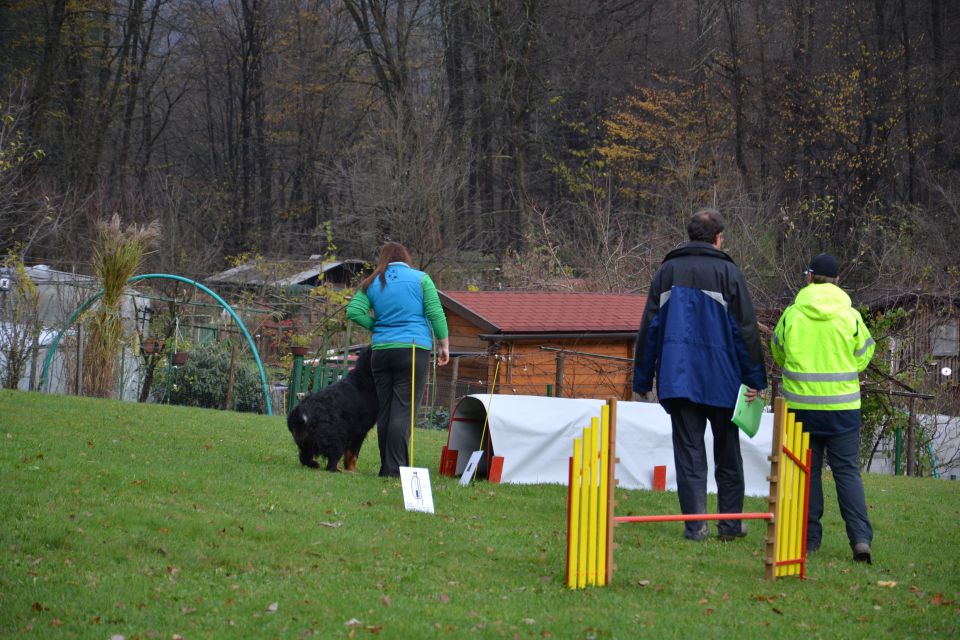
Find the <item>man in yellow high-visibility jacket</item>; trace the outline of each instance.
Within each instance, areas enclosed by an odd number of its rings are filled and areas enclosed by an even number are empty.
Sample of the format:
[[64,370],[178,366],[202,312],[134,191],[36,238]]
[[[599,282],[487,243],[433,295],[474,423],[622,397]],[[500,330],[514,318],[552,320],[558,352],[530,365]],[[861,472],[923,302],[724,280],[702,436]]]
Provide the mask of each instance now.
[[852,308],[849,296],[837,286],[839,267],[837,260],[829,254],[821,254],[813,258],[805,274],[807,283],[778,321],[771,342],[773,358],[782,369],[782,394],[789,408],[810,435],[812,462],[809,510],[806,545],[809,552],[819,549],[822,538],[821,517],[824,509],[821,476],[825,449],[833,472],[839,505],[854,559],[870,563],[873,532],[868,515],[859,462],[861,407],[859,374],[868,366],[874,352],[875,343],[858,312]]

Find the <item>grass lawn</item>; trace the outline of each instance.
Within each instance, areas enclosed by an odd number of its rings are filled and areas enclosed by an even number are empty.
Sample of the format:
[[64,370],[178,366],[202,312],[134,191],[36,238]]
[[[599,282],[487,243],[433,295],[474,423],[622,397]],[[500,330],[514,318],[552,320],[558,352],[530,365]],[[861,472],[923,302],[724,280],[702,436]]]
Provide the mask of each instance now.
[[[365,638],[601,638],[672,637],[809,638],[958,637],[960,626],[960,482],[867,475],[867,496],[875,534],[873,566],[852,563],[829,478],[823,547],[808,563],[808,579],[763,580],[761,523],[753,523],[749,536],[731,543],[684,541],[681,524],[626,524],[616,528],[616,572],[611,586],[571,592],[564,587],[566,487],[474,484],[466,488],[435,473],[445,432],[417,430],[414,463],[430,469],[436,515],[405,512],[399,481],[379,478],[376,437],[369,437],[356,474],[332,474],[301,467],[283,418],[0,390],[0,636],[46,638]],[[617,490],[617,515],[678,512],[675,494]],[[764,500],[748,498],[746,510],[765,510]]]

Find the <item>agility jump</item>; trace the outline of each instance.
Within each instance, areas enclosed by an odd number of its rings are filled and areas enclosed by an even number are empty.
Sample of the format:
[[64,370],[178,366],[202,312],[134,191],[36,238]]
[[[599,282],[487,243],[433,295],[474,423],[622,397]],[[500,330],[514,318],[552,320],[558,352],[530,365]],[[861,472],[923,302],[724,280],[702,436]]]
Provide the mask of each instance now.
[[611,400],[602,407],[600,418],[592,418],[590,427],[584,428],[582,438],[575,438],[569,465],[566,584],[571,589],[610,584],[615,566],[613,560],[613,531],[615,525],[632,522],[657,522],[707,520],[766,520],[768,524],[765,542],[765,578],[772,580],[778,577],[793,575],[806,576],[806,536],[811,458],[808,436],[779,397],[774,406],[774,431],[770,463],[768,511],[758,513],[615,516],[614,488],[617,482],[615,478],[616,400]]

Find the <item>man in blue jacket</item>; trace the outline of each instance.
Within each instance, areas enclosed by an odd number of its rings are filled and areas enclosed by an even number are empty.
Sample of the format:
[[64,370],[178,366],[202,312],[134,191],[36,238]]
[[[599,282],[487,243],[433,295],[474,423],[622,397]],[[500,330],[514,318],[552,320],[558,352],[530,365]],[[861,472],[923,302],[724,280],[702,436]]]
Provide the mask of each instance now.
[[[743,467],[738,430],[731,420],[740,384],[746,384],[751,399],[767,385],[761,345],[755,315],[744,276],[732,259],[721,248],[724,224],[718,211],[706,208],[693,215],[687,226],[689,242],[669,252],[652,280],[638,336],[635,359],[633,390],[642,395],[650,392],[656,379],[658,400],[671,417],[673,446],[680,506],[683,514],[706,514],[707,462],[704,435],[708,419],[713,433],[715,470],[719,513],[742,513],[744,497]],[[740,520],[720,520],[717,529],[721,540],[731,540],[747,533]],[[684,536],[693,540],[704,540],[709,533],[705,521],[686,522]]]

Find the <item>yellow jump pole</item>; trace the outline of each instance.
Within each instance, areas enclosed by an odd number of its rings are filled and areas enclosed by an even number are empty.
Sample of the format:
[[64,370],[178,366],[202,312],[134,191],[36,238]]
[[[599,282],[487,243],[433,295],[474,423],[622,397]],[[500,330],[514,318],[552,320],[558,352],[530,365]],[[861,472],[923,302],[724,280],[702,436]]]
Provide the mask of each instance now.
[[803,423],[794,420],[793,437],[793,445],[790,449],[796,459],[793,461],[793,529],[792,533],[793,545],[793,551],[790,555],[790,560],[794,562],[790,566],[790,575],[800,574],[800,564],[796,561],[800,559],[800,545],[806,541],[800,540],[800,534],[803,524],[800,520],[800,515],[803,511],[803,471],[800,467],[800,451],[803,447]]
[[[777,515],[779,520],[777,550],[776,560],[778,564],[776,573],[778,577],[784,575],[783,566],[779,564],[789,553],[789,542],[790,516],[789,499],[792,494],[789,484],[791,478],[789,465],[790,461],[783,453],[782,448],[778,454],[781,462],[780,470],[779,502]],[[784,417],[784,443],[790,443],[792,415],[788,411]]]
[[[785,511],[783,552],[779,560],[790,560],[793,556],[794,540],[797,523],[795,522],[797,509],[796,500],[797,467],[788,456],[786,461],[787,477],[786,487],[787,495],[784,505]],[[797,429],[796,416],[792,413],[787,413],[787,450],[792,451]],[[790,565],[784,565],[781,575],[790,575]]]
[[609,487],[607,483],[609,463],[609,407],[605,403],[601,409],[600,432],[600,461],[598,479],[599,484],[598,507],[599,512],[597,520],[598,526],[597,537],[598,541],[597,560],[597,584],[603,587],[606,583],[607,537],[607,529],[609,525],[608,516],[608,495]]
[[587,483],[588,495],[590,500],[587,510],[587,584],[594,586],[597,582],[597,442],[597,433],[600,429],[596,418],[590,418],[590,444],[587,449],[588,462],[584,465],[588,472],[586,479]]
[[800,564],[796,561],[800,559],[800,545],[806,542],[800,539],[800,534],[803,524],[800,520],[800,515],[803,511],[803,471],[797,461],[801,460],[800,451],[803,447],[803,423],[794,421],[793,444],[791,448],[797,459],[793,461],[793,529],[792,533],[793,543],[793,551],[790,555],[790,560],[795,561],[790,566],[790,575],[800,574]]
[[[792,471],[791,462],[788,456],[781,452],[782,467],[781,500],[781,524],[780,541],[778,557],[778,563],[782,563],[790,554],[791,507],[790,503],[792,496]],[[792,438],[792,426],[793,414],[788,412],[786,416],[785,427],[784,447],[789,448]],[[778,564],[778,576],[786,575],[784,564]]]
[[588,531],[589,480],[590,472],[590,438],[589,429],[584,429],[583,436],[583,457],[580,484],[580,512],[579,516],[580,524],[580,533],[578,549],[578,578],[577,583],[579,588],[585,588],[587,584],[587,565]]
[[807,527],[810,514],[810,472],[813,465],[812,457],[810,451],[810,433],[803,433],[803,469],[805,481],[803,489],[803,509],[800,513],[800,517],[802,521],[800,528],[800,536],[803,540],[803,545],[801,548],[802,556],[800,556],[800,578],[807,578]]
[[[798,466],[799,487],[797,505],[797,522],[796,529],[799,542],[796,557],[799,561],[796,565],[795,573],[805,577],[806,541],[805,537],[808,502],[807,498],[809,475],[806,470]],[[798,458],[804,462],[808,459],[809,442],[810,434],[801,430],[801,437]]]

